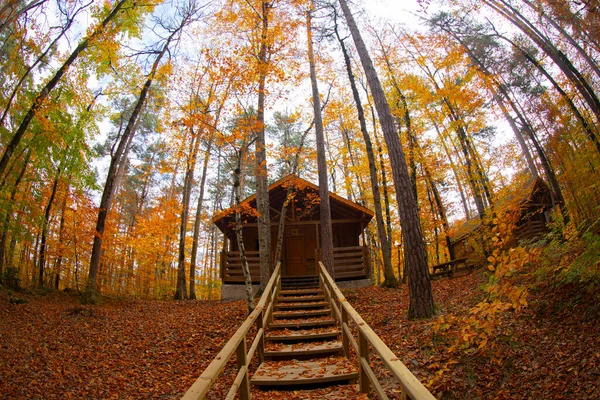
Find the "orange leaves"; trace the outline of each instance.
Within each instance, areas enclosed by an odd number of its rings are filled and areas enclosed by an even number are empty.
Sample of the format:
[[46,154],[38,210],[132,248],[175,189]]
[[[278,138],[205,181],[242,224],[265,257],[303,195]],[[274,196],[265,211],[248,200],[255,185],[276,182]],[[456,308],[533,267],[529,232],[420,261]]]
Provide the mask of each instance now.
[[123,302],[107,301],[102,305],[91,307],[80,306],[76,297],[54,292],[46,296],[29,296],[29,303],[16,306],[7,304],[4,292],[0,292],[0,330],[3,334],[0,349],[0,392],[2,398],[45,398],[60,397],[85,398],[177,398],[186,390],[220,349],[225,338],[231,335],[245,317],[244,302],[185,302],[135,301]]

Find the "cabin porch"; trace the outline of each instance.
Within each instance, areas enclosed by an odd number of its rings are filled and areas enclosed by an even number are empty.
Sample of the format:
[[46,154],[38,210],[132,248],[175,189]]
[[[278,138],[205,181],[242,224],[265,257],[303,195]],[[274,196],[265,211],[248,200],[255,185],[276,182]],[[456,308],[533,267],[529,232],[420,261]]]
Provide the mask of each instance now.
[[[272,184],[269,188],[271,211],[271,269],[280,261],[282,268],[281,273],[283,277],[316,276],[321,255],[320,216],[318,198],[318,186],[292,175]],[[373,216],[372,211],[330,192],[334,253],[334,270],[335,280],[343,287],[362,287],[370,284],[370,257],[366,242],[366,227]],[[225,235],[224,245],[220,260],[220,268],[223,299],[235,299],[244,297],[244,275],[242,269],[241,257],[232,223],[232,211],[229,209],[215,217],[214,221]],[[258,226],[255,216],[249,215],[244,217],[242,227],[244,246],[253,284],[258,285],[260,281]],[[282,206],[288,195],[292,198],[285,216],[281,253],[278,260],[275,259]],[[255,208],[255,195],[243,201]],[[292,194],[287,190],[292,186]]]

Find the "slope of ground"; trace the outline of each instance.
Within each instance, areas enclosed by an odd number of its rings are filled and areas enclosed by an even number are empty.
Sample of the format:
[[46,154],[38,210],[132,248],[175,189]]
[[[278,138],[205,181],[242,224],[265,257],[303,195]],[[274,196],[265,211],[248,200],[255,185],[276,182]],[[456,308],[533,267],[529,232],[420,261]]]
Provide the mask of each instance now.
[[[111,302],[91,307],[79,305],[77,298],[68,294],[52,293],[45,296],[17,293],[9,298],[7,291],[0,291],[0,398],[20,399],[43,398],[141,398],[179,398],[199,375],[245,318],[247,308],[242,302],[191,301],[185,302],[146,301]],[[15,298],[27,300],[26,304],[16,304]]]
[[[577,291],[572,289],[558,292],[554,288],[537,286],[529,296],[529,306],[519,314],[508,312],[503,315],[493,337],[483,349],[457,351],[449,350],[456,343],[449,338],[455,335],[442,335],[434,333],[431,321],[407,320],[405,311],[409,305],[406,288],[395,289],[371,288],[360,289],[347,296],[364,318],[396,354],[439,399],[600,399],[600,306],[592,299],[572,300]],[[433,282],[434,298],[438,307],[438,315],[465,315],[482,297],[481,285],[487,280],[485,273],[479,271],[467,276]]]
[[[76,296],[53,292],[47,295],[15,293],[0,290],[0,398],[179,398],[217,353],[245,317],[246,309],[244,302],[183,302],[143,301],[109,302],[92,307],[79,305]],[[408,295],[406,285],[395,290],[372,287],[346,292],[347,298],[396,354],[441,399],[517,399],[521,398],[558,399],[600,399],[600,312],[596,303],[582,299],[573,300],[573,291],[560,292],[542,287],[532,291],[527,308],[519,314],[505,313],[494,339],[478,352],[449,351],[453,343],[450,337],[433,332],[431,320],[407,321]],[[480,286],[488,279],[482,271],[465,276],[434,281],[433,286],[438,315],[465,315],[483,296]],[[387,378],[376,358],[373,362],[393,398],[396,388],[394,381]],[[221,398],[227,384],[226,380],[213,393],[213,398]],[[276,398],[277,393],[269,393],[264,398]],[[20,305],[17,298],[27,300]]]

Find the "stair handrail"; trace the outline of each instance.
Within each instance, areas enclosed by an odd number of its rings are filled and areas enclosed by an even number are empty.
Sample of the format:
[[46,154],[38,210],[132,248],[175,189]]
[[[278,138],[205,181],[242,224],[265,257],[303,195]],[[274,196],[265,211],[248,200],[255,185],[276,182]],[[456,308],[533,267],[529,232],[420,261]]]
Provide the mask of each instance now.
[[[319,279],[331,306],[333,317],[339,321],[342,329],[342,343],[344,352],[348,357],[349,351],[349,345],[352,345],[358,356],[360,364],[359,383],[361,393],[368,393],[372,387],[380,399],[388,399],[378,379],[370,366],[369,359],[369,344],[379,356],[387,368],[402,385],[402,399],[406,399],[407,394],[412,400],[430,400],[435,398],[389,348],[363,319],[360,315],[349,303],[320,260],[319,262]],[[349,320],[353,321],[357,329],[358,335],[358,340],[355,339],[349,325]]]
[[[281,287],[281,266],[279,261],[264,291],[254,310],[246,319],[222,349],[182,397],[183,400],[203,400],[235,352],[236,353],[238,373],[225,399],[233,399],[239,390],[241,400],[250,400],[249,365],[256,351],[261,362],[263,361],[265,328],[272,317],[274,301]],[[257,326],[256,335],[249,350],[246,352],[246,336],[251,328],[256,322]]]

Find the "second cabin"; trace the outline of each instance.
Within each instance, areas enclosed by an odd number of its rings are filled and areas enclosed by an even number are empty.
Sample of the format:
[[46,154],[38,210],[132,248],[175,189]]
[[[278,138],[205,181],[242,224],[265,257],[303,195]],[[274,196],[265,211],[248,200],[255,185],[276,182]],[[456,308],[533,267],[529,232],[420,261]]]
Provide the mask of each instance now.
[[[268,189],[271,221],[271,271],[278,261],[282,262],[282,277],[305,276],[317,276],[317,263],[321,258],[320,210],[319,187],[294,175],[290,175],[270,185]],[[335,281],[362,286],[369,283],[370,261],[365,239],[365,228],[374,215],[372,211],[330,192],[329,197],[332,222],[334,257]],[[222,282],[222,295],[223,299],[240,297],[232,293],[244,286],[244,277],[242,272],[240,255],[235,234],[235,208],[229,208],[216,215],[213,221],[225,235],[224,249],[221,254],[220,270]],[[260,284],[258,227],[256,208],[256,196],[252,195],[240,204],[243,224],[243,239],[253,284]],[[285,215],[284,232],[280,260],[275,260],[281,210],[287,198],[287,205]]]

